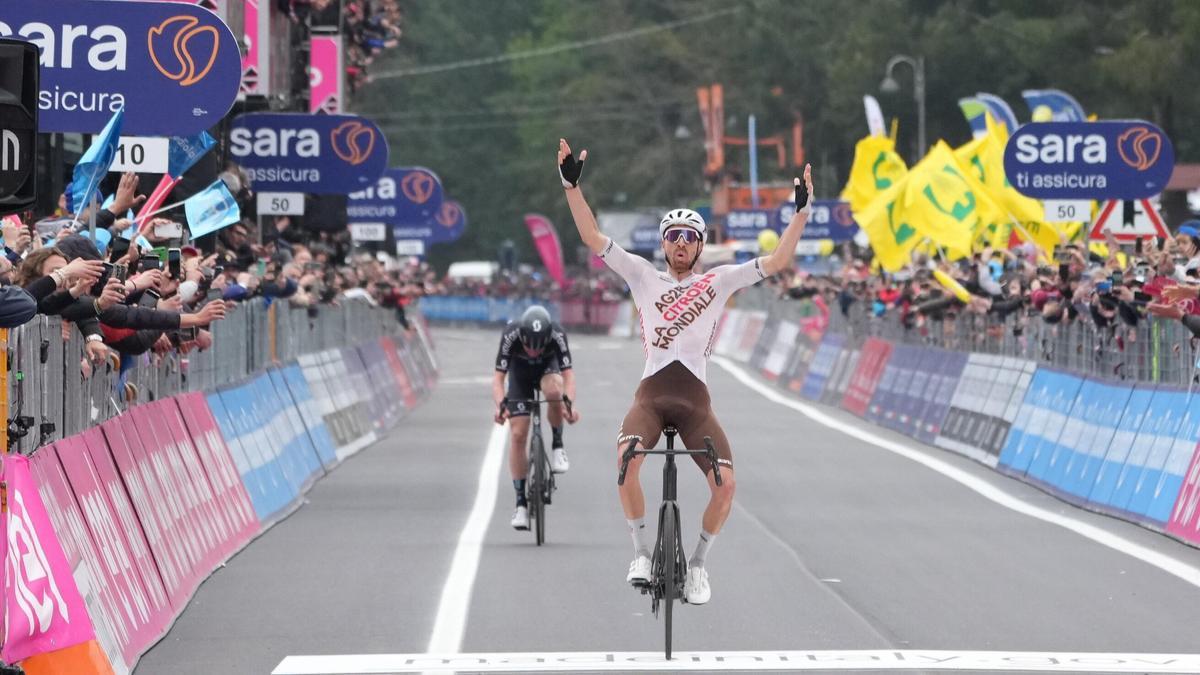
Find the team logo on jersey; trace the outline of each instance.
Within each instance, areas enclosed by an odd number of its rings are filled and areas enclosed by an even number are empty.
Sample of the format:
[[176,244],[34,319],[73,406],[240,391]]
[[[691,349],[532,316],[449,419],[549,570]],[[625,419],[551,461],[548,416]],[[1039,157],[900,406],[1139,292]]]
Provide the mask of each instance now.
[[659,326],[654,328],[655,338],[650,344],[661,349],[667,349],[674,340],[688,326],[697,320],[714,302],[717,290],[711,285],[716,273],[708,273],[688,286],[672,288],[662,295],[655,304],[655,308],[661,315],[664,321],[671,322],[666,326]]

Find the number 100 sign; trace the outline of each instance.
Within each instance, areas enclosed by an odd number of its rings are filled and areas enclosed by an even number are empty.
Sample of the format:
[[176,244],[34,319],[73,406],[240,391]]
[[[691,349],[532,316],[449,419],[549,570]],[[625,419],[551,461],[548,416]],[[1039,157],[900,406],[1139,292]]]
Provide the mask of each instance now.
[[259,216],[270,215],[304,215],[305,209],[305,194],[300,192],[259,192],[257,196],[257,212]]

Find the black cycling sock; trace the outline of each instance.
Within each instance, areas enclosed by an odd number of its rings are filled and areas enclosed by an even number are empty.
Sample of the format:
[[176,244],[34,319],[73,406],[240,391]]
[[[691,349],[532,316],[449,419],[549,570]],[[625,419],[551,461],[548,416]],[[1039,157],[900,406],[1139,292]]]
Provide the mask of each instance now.
[[563,447],[562,430],[562,426],[555,427],[551,426],[552,436],[552,448],[559,448]]
[[512,481],[516,494],[516,506],[527,506],[526,491],[526,479],[515,479]]

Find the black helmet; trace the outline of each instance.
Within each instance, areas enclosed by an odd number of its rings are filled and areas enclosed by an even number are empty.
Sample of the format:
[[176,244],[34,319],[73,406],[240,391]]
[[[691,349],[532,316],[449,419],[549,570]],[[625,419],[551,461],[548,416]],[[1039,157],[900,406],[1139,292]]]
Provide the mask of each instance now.
[[551,336],[551,318],[547,310],[539,305],[532,305],[524,312],[520,320],[519,334],[524,347],[533,352],[539,352],[545,348]]

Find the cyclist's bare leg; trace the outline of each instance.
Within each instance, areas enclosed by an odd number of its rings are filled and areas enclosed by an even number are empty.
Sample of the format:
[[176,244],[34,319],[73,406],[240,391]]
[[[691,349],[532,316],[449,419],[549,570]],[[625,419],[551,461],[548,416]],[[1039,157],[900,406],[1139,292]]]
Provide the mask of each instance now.
[[509,419],[511,438],[509,457],[510,472],[513,480],[523,480],[527,478],[528,469],[527,442],[530,424],[530,418],[526,416],[516,416]]
[[[645,502],[644,495],[640,481],[640,469],[645,459],[645,455],[638,455],[629,462],[623,485],[618,486],[619,497],[626,519],[635,520],[643,518],[645,513]],[[620,471],[622,456],[628,446],[628,440],[617,447],[617,470]],[[643,449],[640,441],[634,449],[638,450]]]
[[736,482],[733,467],[721,465],[722,486],[717,486],[714,479],[714,474],[711,470],[705,474],[711,493],[710,500],[704,512],[702,520],[703,530],[714,535],[718,533],[727,519],[731,510],[735,491]]
[[564,419],[564,406],[562,402],[564,391],[563,376],[558,373],[547,373],[541,378],[540,387],[546,401],[551,401],[548,405],[548,419],[551,427],[562,428]]

